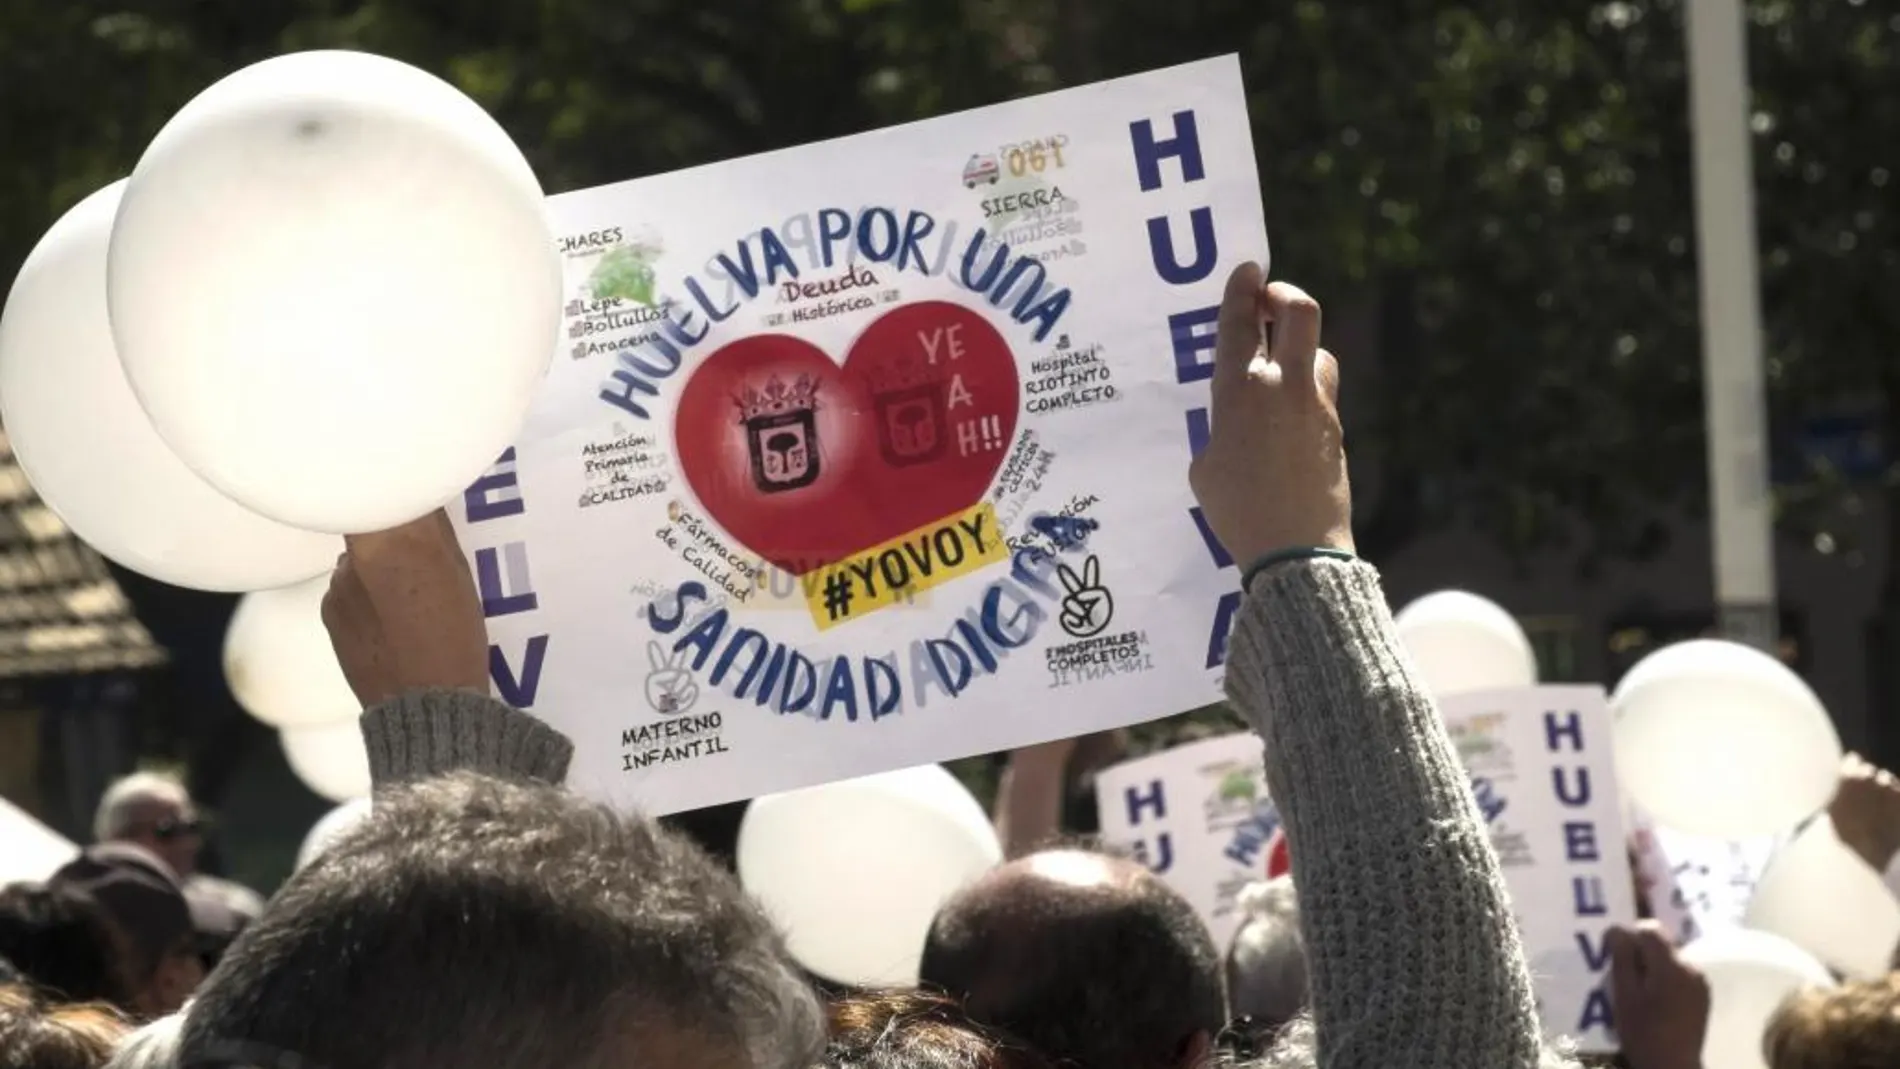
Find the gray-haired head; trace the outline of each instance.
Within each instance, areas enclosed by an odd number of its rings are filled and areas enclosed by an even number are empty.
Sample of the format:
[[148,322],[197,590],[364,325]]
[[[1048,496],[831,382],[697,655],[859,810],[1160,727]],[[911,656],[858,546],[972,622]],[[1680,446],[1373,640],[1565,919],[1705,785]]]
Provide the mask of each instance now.
[[140,771],[123,777],[112,783],[104,793],[95,812],[93,831],[96,842],[108,842],[125,837],[136,829],[141,819],[140,809],[154,802],[181,810],[189,810],[191,805],[189,791],[177,777],[159,772]]
[[1301,932],[1298,901],[1290,876],[1251,885],[1242,890],[1236,902],[1243,919],[1228,948],[1225,965],[1230,1017],[1249,1018],[1254,1028],[1271,1034],[1306,1010],[1310,996],[1307,961]]
[[770,924],[729,873],[683,838],[642,817],[624,815],[556,788],[460,773],[386,789],[366,817],[292,878],[227,953],[189,1012],[182,1051],[184,1064],[229,1063],[396,1069],[572,1069],[636,1065],[646,1069],[723,1064],[759,1069],[808,1069],[824,1046],[823,1010]]
[[122,1042],[104,1069],[179,1069],[179,1049],[185,1010],[155,1020],[134,1032]]

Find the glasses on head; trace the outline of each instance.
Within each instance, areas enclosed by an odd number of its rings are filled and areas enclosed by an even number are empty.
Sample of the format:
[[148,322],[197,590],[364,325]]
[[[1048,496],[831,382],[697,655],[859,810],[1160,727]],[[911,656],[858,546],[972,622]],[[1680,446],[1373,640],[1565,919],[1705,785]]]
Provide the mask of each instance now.
[[167,817],[154,822],[149,827],[150,834],[162,841],[169,841],[184,837],[201,835],[206,824],[199,818],[175,818]]

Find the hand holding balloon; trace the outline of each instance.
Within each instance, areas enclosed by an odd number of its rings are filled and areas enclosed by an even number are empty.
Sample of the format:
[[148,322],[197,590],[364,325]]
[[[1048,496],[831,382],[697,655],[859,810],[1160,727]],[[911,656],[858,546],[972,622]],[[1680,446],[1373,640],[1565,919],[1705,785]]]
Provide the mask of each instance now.
[[1875,767],[1856,754],[1850,754],[1845,758],[1835,797],[1828,808],[1838,837],[1876,872],[1884,873],[1900,850],[1900,782],[1891,772]]
[[1631,929],[1615,928],[1608,934],[1608,947],[1611,957],[1610,992],[1623,1053],[1633,1069],[1701,1069],[1701,1051],[1709,1022],[1711,998],[1709,985],[1700,972],[1684,962],[1654,922]]
[[488,692],[488,643],[479,595],[446,514],[440,511],[381,534],[351,536],[323,603],[323,619],[346,677],[365,709],[413,689],[442,688]]

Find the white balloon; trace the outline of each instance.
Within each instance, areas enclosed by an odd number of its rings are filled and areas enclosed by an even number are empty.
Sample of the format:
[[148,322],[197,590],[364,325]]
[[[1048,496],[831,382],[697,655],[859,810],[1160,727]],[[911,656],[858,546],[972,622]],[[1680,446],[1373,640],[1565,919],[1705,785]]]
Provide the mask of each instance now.
[[367,795],[372,787],[366,749],[359,722],[354,719],[282,729],[280,737],[288,762],[301,781],[315,793],[333,801],[340,802]]
[[742,822],[737,845],[737,866],[741,881],[785,931],[792,955],[812,972],[837,982],[870,986],[902,986],[916,983],[928,928],[942,902],[1003,858],[1000,844],[981,806],[949,772],[933,764],[754,799]]
[[1533,686],[1539,678],[1535,656],[1526,633],[1511,614],[1493,601],[1465,591],[1446,590],[1423,596],[1402,609],[1395,619],[1398,635],[1429,691],[1437,695]]
[[1612,696],[1616,768],[1625,793],[1663,825],[1689,833],[1737,840],[1787,831],[1826,805],[1835,788],[1842,755],[1839,738],[1817,696],[1792,670],[1763,652],[1730,641],[1702,639],[1669,645],[1646,656],[1624,676]]
[[272,518],[313,530],[353,533],[386,529],[428,513],[474,481],[514,439],[557,343],[562,273],[541,189],[524,157],[493,118],[449,84],[406,64],[359,52],[307,52],[266,60],[222,79],[186,105],[156,136],[130,177],[112,236],[108,285],[112,325],[128,378],[158,431],[188,465],[233,498]]
[[1702,971],[1710,986],[1711,1010],[1703,1048],[1703,1065],[1714,1069],[1768,1069],[1762,1050],[1763,1032],[1776,1009],[1789,996],[1805,988],[1836,986],[1828,970],[1805,951],[1777,935],[1743,929],[1726,929],[1703,936],[1682,950],[1682,960]]
[[303,869],[335,840],[352,829],[369,815],[371,803],[368,797],[358,797],[338,805],[316,821],[308,832],[298,852],[293,871]]
[[296,585],[248,594],[241,600],[226,632],[222,664],[231,692],[242,707],[260,721],[281,728],[333,723],[345,720],[355,723],[362,709],[339,664],[321,616],[321,603],[331,578],[328,574]]
[[282,525],[245,509],[199,478],[164,444],[132,393],[113,344],[106,304],[107,249],[124,181],[94,192],[60,218],[30,253],[17,276],[0,319],[0,417],[23,470],[43,501],[85,542],[122,566],[173,585],[229,593],[280,585],[329,570],[343,547],[340,539]]
[[1872,980],[1887,975],[1895,948],[1900,945],[1900,905],[1878,874],[1841,842],[1829,817],[1823,814],[1772,857],[1749,903],[1744,922],[1749,927],[1785,937],[1836,970],[1855,979]]

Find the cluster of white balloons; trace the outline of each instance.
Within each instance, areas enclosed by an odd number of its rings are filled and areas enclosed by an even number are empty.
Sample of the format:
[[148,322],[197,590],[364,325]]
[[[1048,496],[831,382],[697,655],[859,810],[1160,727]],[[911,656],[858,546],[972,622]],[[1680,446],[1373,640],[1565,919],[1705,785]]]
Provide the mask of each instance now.
[[331,798],[356,797],[369,787],[354,703],[315,611],[345,535],[386,529],[430,513],[472,482],[515,437],[559,337],[561,270],[542,190],[524,156],[483,108],[444,81],[393,59],[326,50],[277,57],[238,71],[201,92],[159,131],[129,177],[90,194],[55,223],[25,260],[0,316],[0,414],[20,464],[42,499],[84,541],[123,566],[176,586],[248,593],[227,635],[226,666],[239,702],[281,732],[290,763],[311,787]]
[[58,220],[26,259],[0,318],[0,413],[24,471],[43,499],[85,541],[124,566],[178,586],[242,592],[280,586],[327,572],[342,547],[335,535],[385,529],[429,513],[474,480],[516,434],[559,336],[560,268],[541,189],[523,155],[479,105],[436,77],[393,60],[352,52],[309,52],[274,58],[231,74],[193,99],[156,136],[128,178],[95,192]]
[[1738,926],[1714,927],[1683,949],[1684,960],[1702,970],[1711,987],[1711,1014],[1703,1051],[1703,1064],[1766,1069],[1760,1037],[1784,998],[1804,988],[1834,986],[1834,972],[1869,978],[1885,974],[1885,957],[1900,938],[1900,910],[1875,874],[1840,842],[1824,812],[1838,785],[1843,753],[1837,732],[1817,695],[1782,661],[1751,647],[1725,640],[1699,639],[1668,645],[1646,656],[1625,674],[1612,695],[1616,768],[1626,796],[1662,826],[1716,839],[1741,840],[1801,831],[1773,855]]
[[290,767],[311,790],[335,802],[366,796],[371,786],[367,755],[359,727],[360,704],[341,669],[321,617],[321,606],[330,578],[327,574],[294,585],[251,593],[242,597],[226,632],[223,653],[224,673],[233,696],[249,714],[277,729]]
[[[1841,742],[1820,699],[1792,670],[1770,655],[1735,642],[1703,639],[1670,644],[1646,656],[1621,679],[1612,696],[1616,774],[1626,798],[1663,827],[1710,838],[1738,840],[1802,830],[1773,857],[1751,899],[1741,926],[1711,931],[1684,949],[1684,958],[1704,970],[1712,988],[1712,1015],[1703,1062],[1735,1069],[1763,1065],[1758,1042],[1767,1020],[1785,996],[1804,987],[1833,985],[1833,972],[1867,980],[1885,975],[1891,950],[1900,940],[1900,906],[1871,869],[1843,845],[1823,812],[1837,786],[1842,757]],[[1414,601],[1396,616],[1398,635],[1427,687],[1439,695],[1529,686],[1538,680],[1529,639],[1508,611],[1481,596],[1446,590]]]

